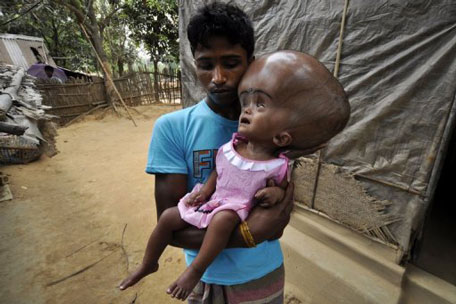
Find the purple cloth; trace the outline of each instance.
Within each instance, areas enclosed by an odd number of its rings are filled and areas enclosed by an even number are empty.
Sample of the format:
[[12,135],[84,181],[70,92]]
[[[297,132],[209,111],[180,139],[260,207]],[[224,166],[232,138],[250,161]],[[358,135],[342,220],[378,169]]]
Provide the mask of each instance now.
[[[27,71],[27,73],[38,78],[46,80],[52,79],[47,76],[47,75],[45,71],[45,66],[46,68],[47,64],[37,63],[38,64],[33,64]],[[57,78],[64,82],[68,79],[64,71],[57,67],[53,67],[54,71],[53,72],[52,78]]]

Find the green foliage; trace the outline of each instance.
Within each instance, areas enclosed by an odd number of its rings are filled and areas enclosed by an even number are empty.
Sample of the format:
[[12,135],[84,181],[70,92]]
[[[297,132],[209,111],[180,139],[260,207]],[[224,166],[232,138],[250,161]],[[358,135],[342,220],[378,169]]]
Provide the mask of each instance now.
[[71,70],[90,71],[95,71],[98,65],[93,49],[82,32],[78,24],[83,22],[93,42],[99,42],[98,52],[101,57],[107,59],[114,71],[121,74],[125,65],[132,66],[138,59],[137,48],[142,42],[154,62],[178,62],[179,51],[178,40],[178,8],[176,0],[26,0],[0,0],[0,24],[12,19],[14,20],[0,28],[0,32],[35,36],[44,38],[46,45],[57,64]]
[[[128,36],[129,31],[128,26],[129,19],[124,10],[123,2],[117,1],[98,1],[96,5],[100,20],[106,20],[103,28],[104,41],[103,46],[109,61],[110,61],[113,71],[121,75],[124,69],[124,64],[128,64],[128,66],[132,66],[137,59],[138,55],[134,42]],[[116,14],[112,14],[115,10]],[[109,16],[109,20],[105,19]]]
[[179,55],[178,34],[178,6],[176,0],[145,0],[141,1],[135,0],[130,0],[126,2],[125,13],[129,19],[129,27],[131,31],[131,37],[138,43],[142,42],[150,55],[152,61],[156,62],[161,61],[178,62]]
[[82,35],[77,24],[76,25],[70,17],[70,13],[64,8],[54,3],[54,1],[44,1],[32,10],[21,16],[20,13],[26,10],[37,1],[2,0],[0,8],[1,13],[0,20],[0,25],[16,17],[20,17],[0,27],[0,32],[4,33],[28,35],[43,38],[50,53],[58,65],[72,70],[91,71],[95,71],[95,60],[90,45]]

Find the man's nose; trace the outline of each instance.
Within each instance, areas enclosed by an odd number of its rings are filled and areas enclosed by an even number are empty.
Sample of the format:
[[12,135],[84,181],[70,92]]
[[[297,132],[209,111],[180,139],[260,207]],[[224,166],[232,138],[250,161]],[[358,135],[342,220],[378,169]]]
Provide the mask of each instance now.
[[212,82],[216,85],[222,85],[227,81],[225,72],[223,68],[224,67],[216,66],[213,71],[212,80]]

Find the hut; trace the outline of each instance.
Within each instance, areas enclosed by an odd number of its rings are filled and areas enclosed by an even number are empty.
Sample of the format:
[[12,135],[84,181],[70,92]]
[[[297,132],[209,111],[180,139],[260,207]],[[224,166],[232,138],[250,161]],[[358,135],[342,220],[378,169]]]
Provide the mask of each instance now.
[[0,34],[0,62],[24,68],[26,70],[32,65],[38,62],[41,63],[46,63],[52,66],[57,66],[50,55],[43,38],[13,34]]
[[[302,167],[295,171],[295,209],[281,242],[285,254],[287,294],[305,303],[456,303],[455,224],[450,218],[456,209],[440,193],[449,193],[449,181],[454,180],[456,63],[456,3],[450,0],[394,1],[347,1],[288,0],[258,2],[234,0],[229,2],[243,9],[251,18],[255,28],[257,56],[280,49],[299,50],[315,56],[331,71],[338,70],[338,77],[348,93],[352,109],[350,121],[345,130],[331,141],[328,147],[320,154],[303,158]],[[186,106],[196,103],[204,95],[197,83],[192,56],[186,34],[186,26],[198,7],[207,1],[185,1],[179,7],[183,101]],[[447,223],[440,231],[433,228]],[[443,217],[436,220],[436,211]],[[435,257],[432,249],[441,253]],[[440,243],[431,243],[438,238]]]

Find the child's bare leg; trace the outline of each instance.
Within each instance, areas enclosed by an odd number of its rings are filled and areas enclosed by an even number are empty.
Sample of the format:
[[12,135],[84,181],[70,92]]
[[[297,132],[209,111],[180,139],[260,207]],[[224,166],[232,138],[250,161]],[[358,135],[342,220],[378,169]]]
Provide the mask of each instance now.
[[207,229],[202,245],[198,254],[192,263],[180,276],[175,282],[168,287],[167,292],[169,294],[173,297],[183,300],[185,300],[197,284],[207,268],[221,251],[225,248],[232,233],[232,232],[240,221],[239,216],[233,211],[229,210],[225,210],[217,213],[212,219]]
[[189,224],[183,220],[181,218],[177,207],[173,207],[165,210],[160,217],[156,226],[149,239],[144,257],[142,263],[138,269],[120,283],[119,288],[123,290],[135,284],[144,277],[158,270],[158,262],[159,258],[168,244],[172,241],[173,232],[187,227]]

